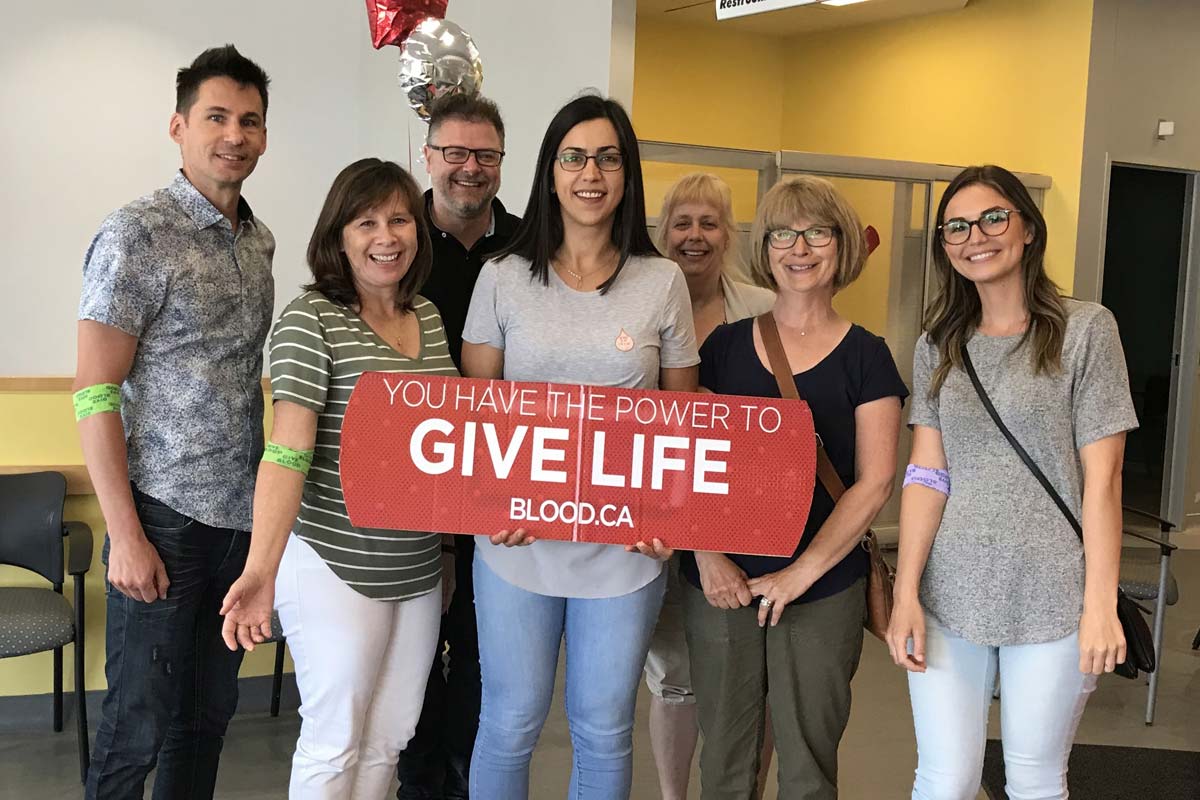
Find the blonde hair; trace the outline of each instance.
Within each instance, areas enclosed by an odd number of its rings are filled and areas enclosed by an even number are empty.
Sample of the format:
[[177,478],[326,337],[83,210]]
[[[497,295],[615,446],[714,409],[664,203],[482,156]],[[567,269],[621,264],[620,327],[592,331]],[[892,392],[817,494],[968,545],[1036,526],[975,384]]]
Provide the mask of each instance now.
[[689,203],[705,204],[717,209],[720,227],[724,230],[727,242],[726,261],[733,251],[738,233],[732,207],[732,191],[728,184],[719,177],[711,173],[695,172],[681,177],[668,190],[664,197],[655,233],[655,243],[661,253],[666,253],[671,217],[679,206]]
[[779,290],[770,268],[767,237],[770,231],[791,226],[801,217],[810,219],[814,224],[832,226],[838,245],[838,263],[833,285],[835,291],[845,288],[861,274],[868,254],[862,225],[855,210],[827,179],[810,176],[796,176],[785,179],[770,189],[760,202],[752,228],[750,273],[756,282],[774,290]]

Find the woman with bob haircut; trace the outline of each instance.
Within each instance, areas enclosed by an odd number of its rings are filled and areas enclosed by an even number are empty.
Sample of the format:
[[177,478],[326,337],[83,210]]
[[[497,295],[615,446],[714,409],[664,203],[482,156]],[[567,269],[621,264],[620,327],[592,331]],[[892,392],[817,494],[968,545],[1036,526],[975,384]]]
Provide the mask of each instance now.
[[[746,800],[753,798],[764,736],[766,698],[779,766],[779,796],[797,800],[824,800],[837,797],[837,749],[850,714],[850,683],[858,664],[862,643],[868,558],[859,542],[892,491],[902,401],[908,394],[884,340],[841,317],[833,307],[833,296],[860,276],[868,249],[857,213],[827,180],[803,175],[777,184],[762,199],[752,228],[752,277],[778,292],[768,320],[773,320],[797,391],[811,409],[818,437],[847,490],[836,504],[819,480],[814,487],[809,516],[795,553],[784,558],[699,552],[683,554],[685,626],[703,741],[700,760],[702,800]],[[701,347],[701,384],[715,393],[779,398],[779,384],[770,366],[760,319],[749,318],[717,328]]]
[[[912,797],[916,800],[964,800],[975,797],[980,785],[988,714],[997,671],[1003,687],[1001,723],[1008,796],[1015,798],[1067,798],[1066,765],[1078,722],[1098,676],[1125,659],[1125,643],[1116,608],[1121,531],[1121,476],[1125,433],[1137,426],[1115,318],[1103,306],[1062,297],[1044,271],[1047,224],[1023,184],[1009,171],[991,165],[966,168],[949,184],[938,207],[932,255],[941,286],[927,314],[914,357],[913,443],[901,501],[899,562],[888,643],[894,661],[907,669],[919,755]],[[1003,436],[977,394],[965,367],[972,364],[999,416],[1082,525],[1082,538]]]
[[[676,265],[659,256],[647,232],[639,150],[631,123],[618,102],[585,95],[566,104],[551,121],[540,148],[532,190],[523,219],[508,249],[484,266],[476,284],[464,332],[463,367],[467,376],[695,392],[698,358],[685,279]],[[566,706],[574,753],[569,797],[584,800],[622,800],[630,795],[632,768],[632,733],[637,686],[667,581],[662,562],[670,553],[658,543],[638,547],[652,559],[616,546],[537,539],[538,530],[517,529],[478,539],[474,572],[483,691],[480,722],[471,768],[470,794],[487,800],[522,800],[528,796],[530,759],[551,703],[560,644],[566,641]]]
[[[679,265],[687,282],[698,343],[702,343],[717,326],[764,313],[772,307],[775,297],[773,291],[734,280],[730,275],[731,248],[736,241],[737,233],[730,186],[715,174],[697,172],[680,177],[665,194],[654,237],[659,250]],[[645,669],[647,685],[651,693],[649,733],[663,800],[686,800],[692,762],[699,733],[684,626],[678,554],[670,559],[667,591],[650,646]],[[761,797],[773,747],[768,729],[765,739],[756,797]]]
[[369,157],[350,164],[334,180],[317,221],[306,255],[314,280],[279,316],[270,343],[273,426],[256,485],[251,546],[244,572],[224,601],[226,643],[251,649],[270,635],[273,600],[296,666],[302,724],[294,758],[289,793],[292,798],[358,798],[380,800],[388,794],[398,757],[416,728],[438,634],[440,615],[449,599],[454,572],[452,556],[444,555],[439,533],[363,530],[350,524],[342,494],[339,471],[341,422],[352,390],[362,372],[376,371],[456,376],[438,311],[417,293],[431,269],[431,249],[422,193],[412,177],[396,164]]

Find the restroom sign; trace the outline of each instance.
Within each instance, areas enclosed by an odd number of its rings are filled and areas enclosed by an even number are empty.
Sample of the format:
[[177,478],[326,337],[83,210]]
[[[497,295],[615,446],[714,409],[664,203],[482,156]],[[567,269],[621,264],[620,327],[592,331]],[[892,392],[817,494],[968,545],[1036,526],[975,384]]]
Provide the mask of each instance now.
[[729,19],[788,8],[812,4],[819,0],[715,0],[716,10],[716,18],[720,20]]
[[340,465],[342,487],[351,524],[364,528],[488,535],[521,527],[539,538],[626,545],[655,538],[674,548],[790,557],[794,552],[807,521],[815,479],[815,435],[808,405],[796,400],[388,373],[363,373],[351,396],[342,425]]

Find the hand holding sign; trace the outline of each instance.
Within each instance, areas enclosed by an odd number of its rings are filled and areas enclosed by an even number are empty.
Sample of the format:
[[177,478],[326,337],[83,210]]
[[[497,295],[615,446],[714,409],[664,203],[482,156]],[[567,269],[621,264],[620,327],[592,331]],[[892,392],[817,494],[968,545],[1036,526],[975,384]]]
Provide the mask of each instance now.
[[660,556],[669,548],[791,556],[807,520],[815,476],[815,449],[811,413],[800,401],[537,383],[366,373],[359,379],[347,409],[342,431],[341,478],[350,519],[357,527],[484,534],[507,545],[524,544],[527,537],[643,546]]

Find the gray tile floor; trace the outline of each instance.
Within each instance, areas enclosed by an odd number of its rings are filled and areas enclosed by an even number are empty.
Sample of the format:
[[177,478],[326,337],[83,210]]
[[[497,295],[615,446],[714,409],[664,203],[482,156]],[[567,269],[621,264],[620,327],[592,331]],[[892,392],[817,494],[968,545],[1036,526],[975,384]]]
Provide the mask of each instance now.
[[[1182,593],[1181,603],[1169,609],[1158,715],[1154,727],[1143,725],[1146,685],[1113,677],[1104,678],[1088,706],[1077,739],[1081,742],[1200,751],[1200,655],[1190,650],[1191,641],[1200,625],[1200,552],[1179,552],[1174,562]],[[908,797],[915,762],[915,748],[904,674],[892,665],[882,644],[869,639],[854,687],[854,710],[841,750],[841,796],[847,800]],[[237,717],[228,736],[219,783],[219,797],[240,800],[264,800],[285,797],[290,758],[299,723],[294,712],[286,712],[276,720],[262,713]],[[74,737],[69,729],[61,734],[35,732],[0,735],[0,800],[55,800],[80,796]],[[570,761],[570,748],[561,702],[561,695],[552,712],[534,758],[532,798],[540,800],[564,796]],[[659,795],[654,767],[647,747],[646,698],[643,688],[636,731],[633,797],[637,800],[655,800]],[[699,775],[693,770],[692,797],[699,797]],[[992,713],[992,736],[998,735],[998,714]],[[767,792],[768,800],[777,800],[773,785]]]

